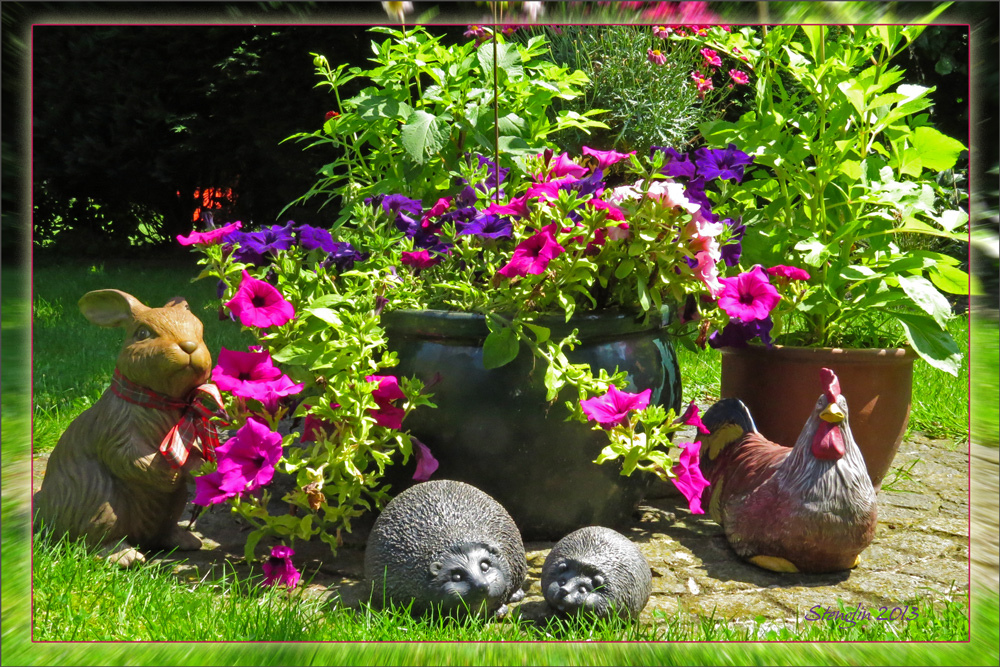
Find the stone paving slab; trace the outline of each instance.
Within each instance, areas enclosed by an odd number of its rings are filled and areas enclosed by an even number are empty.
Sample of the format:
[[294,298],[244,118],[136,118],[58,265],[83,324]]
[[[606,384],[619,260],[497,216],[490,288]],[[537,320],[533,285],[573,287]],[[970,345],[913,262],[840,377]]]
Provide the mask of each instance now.
[[[838,598],[849,607],[899,606],[918,596],[935,600],[967,595],[969,588],[969,463],[967,445],[916,435],[903,443],[893,467],[911,467],[909,480],[900,480],[878,493],[879,520],[873,544],[861,555],[861,565],[853,571],[818,575],[773,573],[739,560],[729,547],[721,528],[704,515],[691,515],[679,495],[666,486],[637,508],[630,523],[619,530],[635,542],[649,563],[653,574],[653,593],[641,619],[654,622],[659,614],[674,615],[678,609],[702,616],[714,615],[716,619],[747,621],[762,618],[773,624],[793,624],[815,606],[836,608]],[[355,607],[365,594],[362,578],[364,545],[372,518],[360,520],[334,557],[323,542],[295,543],[296,561],[309,584],[304,592]],[[205,541],[202,551],[157,557],[173,565],[178,576],[187,581],[221,574],[226,560],[237,561],[236,571],[244,577],[252,567],[241,563],[245,538],[250,529],[224,507],[216,507],[197,520],[194,531]],[[540,590],[541,567],[554,542],[527,542],[526,548],[529,567],[525,600],[514,605],[525,618],[541,619],[549,613]],[[993,554],[980,555],[979,569],[988,577],[996,571],[996,518],[994,514],[991,534],[988,519],[979,539]],[[988,484],[991,470],[995,496],[997,464],[994,448],[991,469],[987,467],[983,484]],[[40,483],[45,457],[36,461],[34,487]],[[270,542],[263,540],[257,551],[263,554]],[[251,571],[260,574],[259,564]]]

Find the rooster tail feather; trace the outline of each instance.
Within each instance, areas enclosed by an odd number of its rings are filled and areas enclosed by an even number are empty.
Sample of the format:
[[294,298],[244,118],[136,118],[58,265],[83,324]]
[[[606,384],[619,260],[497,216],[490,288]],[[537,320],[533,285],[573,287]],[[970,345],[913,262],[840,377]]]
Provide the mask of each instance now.
[[756,433],[757,429],[749,410],[741,400],[734,398],[726,398],[717,402],[706,411],[702,418],[702,423],[711,432],[702,438],[702,447],[701,451],[702,461],[710,462],[714,460],[729,446],[741,440],[746,433]]

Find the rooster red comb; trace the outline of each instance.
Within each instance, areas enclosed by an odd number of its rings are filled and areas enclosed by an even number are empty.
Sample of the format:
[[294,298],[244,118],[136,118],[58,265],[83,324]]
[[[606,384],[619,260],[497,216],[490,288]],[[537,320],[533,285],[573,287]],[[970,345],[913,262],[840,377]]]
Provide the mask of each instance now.
[[825,368],[821,368],[821,383],[825,395],[830,403],[835,403],[841,392],[839,381],[835,373],[831,369]]

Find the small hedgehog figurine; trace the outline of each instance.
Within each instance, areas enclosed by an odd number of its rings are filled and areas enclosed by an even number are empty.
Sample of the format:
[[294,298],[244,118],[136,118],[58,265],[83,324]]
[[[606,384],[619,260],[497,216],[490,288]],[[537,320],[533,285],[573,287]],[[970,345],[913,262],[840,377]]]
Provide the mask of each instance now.
[[390,501],[374,524],[366,546],[364,572],[372,590],[372,600],[377,605],[412,603],[411,612],[418,614],[431,610],[503,615],[507,604],[523,598],[522,584],[527,574],[527,564],[523,542],[514,522],[504,508],[490,496],[473,486],[453,480],[436,480],[418,484],[404,491]]
[[543,564],[541,586],[546,601],[553,609],[565,614],[584,612],[603,617],[615,613],[624,620],[634,620],[646,605],[651,594],[652,580],[650,567],[638,548],[623,535],[609,528],[589,525],[562,538],[549,553]]

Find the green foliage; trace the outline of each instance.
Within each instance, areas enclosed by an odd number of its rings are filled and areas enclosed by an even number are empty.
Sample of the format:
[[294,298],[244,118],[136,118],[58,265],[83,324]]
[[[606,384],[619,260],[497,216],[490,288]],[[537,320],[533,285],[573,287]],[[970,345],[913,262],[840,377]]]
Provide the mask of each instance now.
[[968,294],[968,277],[957,258],[929,250],[903,250],[903,240],[918,234],[965,242],[969,215],[943,195],[935,175],[953,168],[965,146],[930,127],[926,112],[934,89],[903,82],[905,72],[891,62],[919,35],[925,26],[845,26],[839,29],[822,26],[780,26],[758,33],[750,28],[702,41],[718,50],[748,54],[756,78],[757,105],[735,122],[707,122],[701,129],[710,146],[724,146],[733,141],[755,156],[756,169],[731,198],[747,210],[743,260],[748,263],[806,265],[812,275],[808,290],[782,320],[776,315],[774,332],[780,343],[813,345],[856,345],[859,339],[875,338],[880,346],[907,342],[932,366],[956,376],[962,357],[946,326],[953,314],[945,294]]
[[[591,117],[601,112],[595,108],[582,113],[552,110],[555,99],[574,99],[588,79],[582,72],[561,67],[544,58],[549,48],[541,35],[523,44],[507,44],[502,35],[478,48],[475,41],[449,46],[420,26],[404,31],[383,27],[370,28],[372,33],[386,35],[384,42],[372,41],[373,66],[366,69],[342,64],[332,68],[325,56],[313,54],[320,87],[329,88],[336,97],[338,115],[328,119],[320,130],[289,136],[311,148],[322,147],[338,157],[320,169],[317,183],[294,203],[305,203],[319,196],[322,207],[334,201],[340,204],[336,227],[351,219],[362,200],[380,194],[408,191],[417,192],[429,202],[450,186],[447,175],[458,168],[458,161],[469,151],[492,155],[498,151],[506,167],[513,156],[531,154],[551,146],[549,136],[570,128],[587,130],[604,125]],[[356,77],[372,82],[353,97],[341,100],[341,89]]]
[[[696,42],[672,38],[662,39],[654,34],[651,26],[619,25],[589,25],[585,26],[541,26],[519,34],[544,34],[551,45],[551,57],[555,62],[568,63],[584,72],[589,80],[580,96],[570,100],[558,100],[558,108],[582,112],[594,108],[606,108],[600,119],[609,127],[593,131],[593,137],[578,132],[563,142],[564,148],[577,149],[586,144],[627,152],[635,149],[644,154],[653,144],[681,149],[696,139],[698,124],[719,118],[735,96],[743,97],[739,86],[732,90],[726,87],[733,82],[725,72],[732,68],[741,69],[742,61],[730,57],[715,78],[719,86],[705,94],[700,93],[691,77],[696,70],[709,74]],[[668,58],[664,66],[651,63],[647,56],[648,49],[659,50]],[[713,33],[722,29],[711,28]]]

